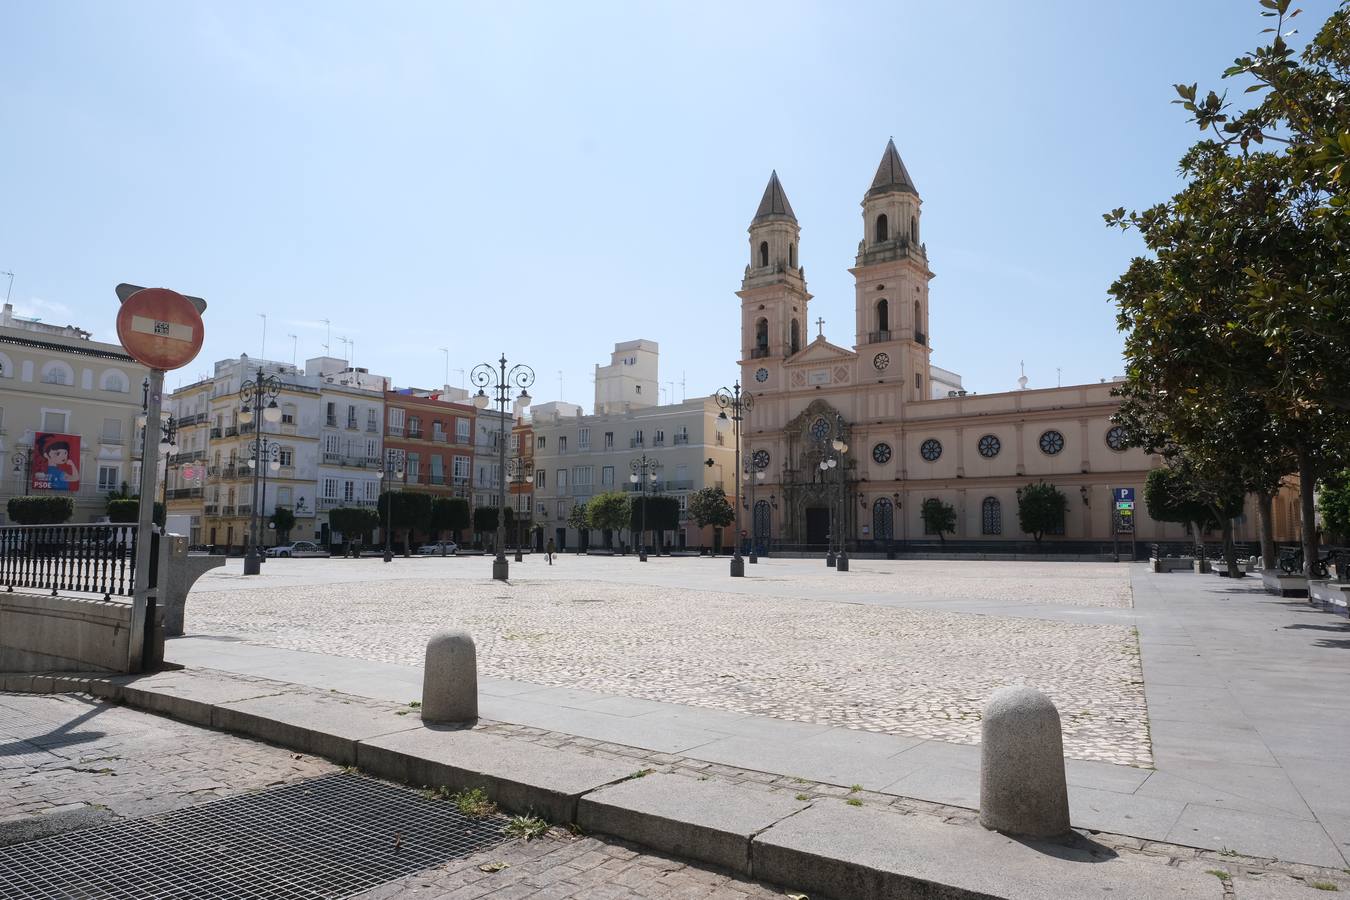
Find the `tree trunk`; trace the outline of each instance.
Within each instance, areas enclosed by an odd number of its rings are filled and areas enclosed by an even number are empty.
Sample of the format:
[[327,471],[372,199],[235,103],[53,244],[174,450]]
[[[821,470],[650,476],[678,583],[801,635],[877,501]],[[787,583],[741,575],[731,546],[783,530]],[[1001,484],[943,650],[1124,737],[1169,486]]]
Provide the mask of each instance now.
[[1263,570],[1274,570],[1278,568],[1277,553],[1273,533],[1273,506],[1274,494],[1263,491],[1256,494],[1258,499],[1257,506],[1260,526],[1260,541]]
[[1301,447],[1298,454],[1299,464],[1301,515],[1303,533],[1302,540],[1304,559],[1304,573],[1306,577],[1312,578],[1312,568],[1318,557],[1319,543],[1316,528],[1314,493],[1316,485],[1316,469],[1311,455],[1306,449]]
[[1223,551],[1227,569],[1227,576],[1231,578],[1243,577],[1243,572],[1239,570],[1237,562],[1236,549],[1233,539],[1233,519],[1225,517],[1222,521],[1222,529]]

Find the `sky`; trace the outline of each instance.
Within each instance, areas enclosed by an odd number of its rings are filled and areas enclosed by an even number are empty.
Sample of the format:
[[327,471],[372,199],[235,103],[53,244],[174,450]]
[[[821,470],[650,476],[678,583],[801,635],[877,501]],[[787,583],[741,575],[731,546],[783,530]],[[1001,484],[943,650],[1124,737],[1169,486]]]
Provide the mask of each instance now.
[[[980,393],[1014,389],[1023,362],[1032,387],[1094,382],[1122,373],[1121,344],[1106,289],[1141,249],[1136,237],[1103,227],[1103,211],[1152,205],[1177,189],[1176,162],[1198,135],[1172,100],[1177,81],[1220,87],[1219,74],[1265,27],[1256,0],[804,3],[666,3],[24,2],[7,0],[0,72],[0,260],[17,312],[115,340],[116,283],[168,287],[207,299],[205,348],[194,362],[167,377],[170,387],[202,378],[217,360],[245,354],[287,361],[332,353],[408,386],[460,385],[475,364],[505,355],[536,370],[535,399],[591,404],[593,365],[607,363],[614,343],[641,337],[659,342],[663,400],[705,395],[738,378],[740,281],[750,253],[746,229],[775,168],[802,227],[800,255],[827,340],[850,348],[855,340],[852,265],[862,231],[860,201],[892,136],[921,195],[929,265],[931,358]],[[1307,0],[1299,24],[1307,37],[1333,9],[1332,0]]]

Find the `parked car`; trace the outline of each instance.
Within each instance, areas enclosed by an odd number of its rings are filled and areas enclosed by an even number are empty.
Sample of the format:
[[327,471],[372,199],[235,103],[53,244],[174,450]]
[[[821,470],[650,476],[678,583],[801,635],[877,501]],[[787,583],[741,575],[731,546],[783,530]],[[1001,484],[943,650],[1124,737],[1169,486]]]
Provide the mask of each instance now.
[[268,549],[267,553],[268,557],[329,557],[329,551],[314,542],[306,541],[298,541],[288,545],[279,545]]
[[457,551],[458,547],[456,543],[451,541],[426,544],[422,545],[419,550],[419,554],[424,555],[454,555]]

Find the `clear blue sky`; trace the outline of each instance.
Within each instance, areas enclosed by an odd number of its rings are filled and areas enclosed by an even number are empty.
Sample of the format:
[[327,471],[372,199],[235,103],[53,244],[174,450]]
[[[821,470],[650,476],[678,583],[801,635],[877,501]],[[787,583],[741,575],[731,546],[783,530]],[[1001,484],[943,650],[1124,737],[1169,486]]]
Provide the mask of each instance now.
[[[354,338],[356,362],[408,386],[440,383],[448,346],[453,370],[505,353],[537,369],[536,400],[563,398],[590,406],[592,369],[620,339],[658,339],[663,382],[686,378],[690,397],[737,378],[740,278],[749,253],[745,228],[775,167],[802,225],[801,256],[828,339],[853,345],[852,262],[861,233],[859,201],[892,134],[921,193],[930,263],[932,358],[981,392],[1012,389],[1023,358],[1033,387],[1097,380],[1120,372],[1120,340],[1105,290],[1139,245],[1100,224],[1104,210],[1155,203],[1176,188],[1175,162],[1195,135],[1171,101],[1173,81],[1211,83],[1265,24],[1254,0],[911,3],[325,3],[61,3],[7,3],[0,67],[0,268],[15,271],[13,298],[18,311],[113,337],[116,282],[169,287],[208,298],[206,348],[169,382],[191,381],[219,358],[262,351],[262,319],[268,313],[267,356],[289,361],[296,333],[300,359],[320,354],[330,318],[335,356]],[[1331,12],[1332,0],[1308,0],[1300,25],[1309,33]]]

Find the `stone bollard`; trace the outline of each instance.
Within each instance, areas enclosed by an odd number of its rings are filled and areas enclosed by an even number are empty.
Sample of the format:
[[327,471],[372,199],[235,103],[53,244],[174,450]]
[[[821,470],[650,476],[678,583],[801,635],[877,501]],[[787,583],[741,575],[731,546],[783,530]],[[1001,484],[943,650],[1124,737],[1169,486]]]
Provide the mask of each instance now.
[[1039,691],[1024,684],[1000,688],[989,699],[983,712],[982,737],[980,823],[991,830],[1032,837],[1056,837],[1069,831],[1070,823],[1060,719],[1054,703]]
[[465,630],[448,629],[437,632],[428,642],[426,651],[421,714],[424,722],[439,724],[467,724],[476,721],[478,714],[478,700],[475,644],[471,635]]

